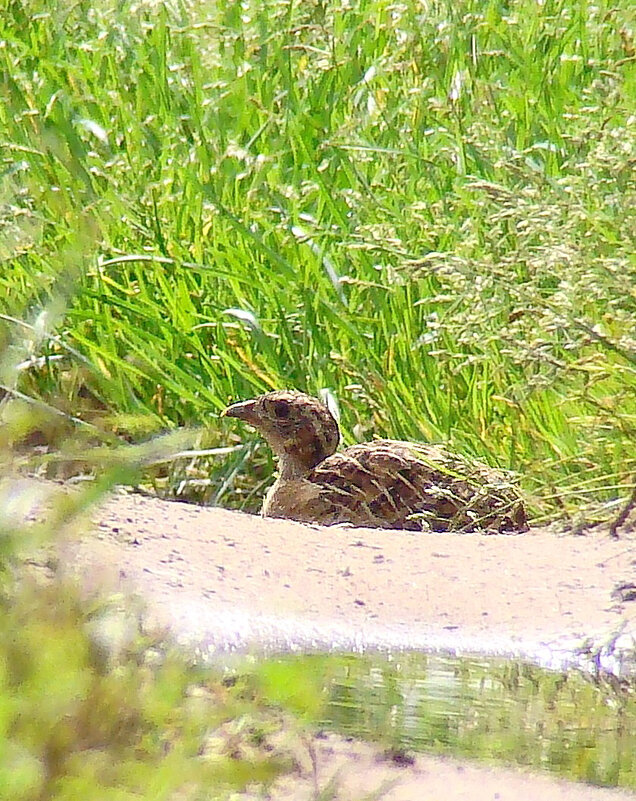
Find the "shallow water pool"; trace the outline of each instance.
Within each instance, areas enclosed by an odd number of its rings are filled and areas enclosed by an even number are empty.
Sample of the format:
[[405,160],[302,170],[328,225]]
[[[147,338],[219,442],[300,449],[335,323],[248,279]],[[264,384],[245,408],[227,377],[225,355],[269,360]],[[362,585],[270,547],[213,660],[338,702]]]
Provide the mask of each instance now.
[[287,656],[276,661],[292,685],[318,682],[324,703],[310,714],[321,727],[379,742],[391,750],[398,760],[407,759],[410,750],[478,759],[492,763],[524,765],[593,784],[636,788],[636,686],[611,677],[603,680],[576,671],[556,672],[518,661],[407,652],[395,654]]

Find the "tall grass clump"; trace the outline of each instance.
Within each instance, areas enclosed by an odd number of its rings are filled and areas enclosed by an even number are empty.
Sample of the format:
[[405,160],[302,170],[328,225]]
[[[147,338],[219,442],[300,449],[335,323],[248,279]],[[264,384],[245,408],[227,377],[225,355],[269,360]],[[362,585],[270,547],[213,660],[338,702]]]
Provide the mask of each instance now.
[[[215,416],[228,401],[273,388],[331,389],[340,402],[345,440],[378,436],[446,441],[464,453],[520,471],[537,518],[608,514],[633,485],[636,414],[636,266],[634,262],[636,60],[630,0],[610,4],[554,0],[389,2],[360,0],[344,5],[327,2],[80,2],[69,5],[30,0],[6,3],[0,19],[1,238],[0,333],[8,342],[39,325],[44,333],[10,389],[58,408],[109,435],[132,442],[178,426],[201,427],[198,448],[208,455],[178,459],[150,476],[163,491],[252,508],[271,472],[269,457],[252,441],[243,449]],[[45,321],[39,311],[66,296],[69,280],[76,288],[67,310]]]

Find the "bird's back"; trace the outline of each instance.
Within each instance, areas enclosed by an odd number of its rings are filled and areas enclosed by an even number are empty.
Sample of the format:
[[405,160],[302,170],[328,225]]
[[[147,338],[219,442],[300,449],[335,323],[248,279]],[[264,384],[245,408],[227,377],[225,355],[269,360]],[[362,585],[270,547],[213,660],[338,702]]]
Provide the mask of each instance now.
[[266,515],[326,524],[349,523],[353,525],[421,531],[467,531],[514,532],[527,530],[526,515],[522,501],[509,474],[448,452],[444,447],[389,440],[378,441],[352,446],[325,459],[303,479],[286,485],[279,480],[268,496],[264,510]]

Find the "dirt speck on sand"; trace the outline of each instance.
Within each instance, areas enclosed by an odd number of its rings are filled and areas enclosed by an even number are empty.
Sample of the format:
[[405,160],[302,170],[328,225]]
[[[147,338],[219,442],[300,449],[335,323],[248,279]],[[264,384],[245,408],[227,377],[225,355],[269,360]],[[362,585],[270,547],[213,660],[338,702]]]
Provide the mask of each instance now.
[[[538,529],[519,536],[460,535],[313,526],[152,499],[122,491],[115,494],[97,510],[93,532],[80,541],[68,544],[65,560],[89,588],[119,589],[141,595],[154,619],[171,627],[180,640],[214,654],[226,649],[262,647],[269,651],[289,648],[442,647],[468,652],[477,650],[530,656],[546,663],[587,637],[598,643],[619,629],[634,633],[636,626],[636,602],[621,602],[615,587],[633,581],[636,573],[636,536],[632,533],[614,541],[605,532],[588,536],[558,536]],[[333,737],[314,743],[321,777],[339,776],[339,799],[358,798],[389,783],[385,798],[395,801],[438,799],[506,799],[540,798],[544,801],[624,799],[636,797],[635,793],[596,788],[504,768],[487,768],[466,762],[420,755],[411,766],[380,762],[373,746]],[[311,799],[316,778],[314,766],[303,776],[287,777],[271,795],[278,799]]]

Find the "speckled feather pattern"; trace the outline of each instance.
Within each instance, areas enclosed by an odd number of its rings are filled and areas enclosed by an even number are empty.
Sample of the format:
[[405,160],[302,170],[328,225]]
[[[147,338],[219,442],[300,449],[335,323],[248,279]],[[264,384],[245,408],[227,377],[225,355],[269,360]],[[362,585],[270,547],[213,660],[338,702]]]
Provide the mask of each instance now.
[[323,522],[348,522],[357,525],[425,531],[517,531],[527,529],[525,511],[511,479],[503,473],[455,455],[438,446],[387,440],[353,446],[326,459],[307,476],[308,480],[319,485],[322,491],[310,510],[310,516]]
[[441,446],[389,440],[379,440],[352,446],[341,452],[335,452],[339,439],[338,426],[328,409],[317,399],[290,390],[265,394],[251,401],[229,407],[225,414],[243,419],[259,429],[279,458],[280,475],[265,499],[263,515],[324,524],[347,523],[360,526],[441,532],[454,531],[516,532],[528,529],[524,505],[510,475],[451,452]]

